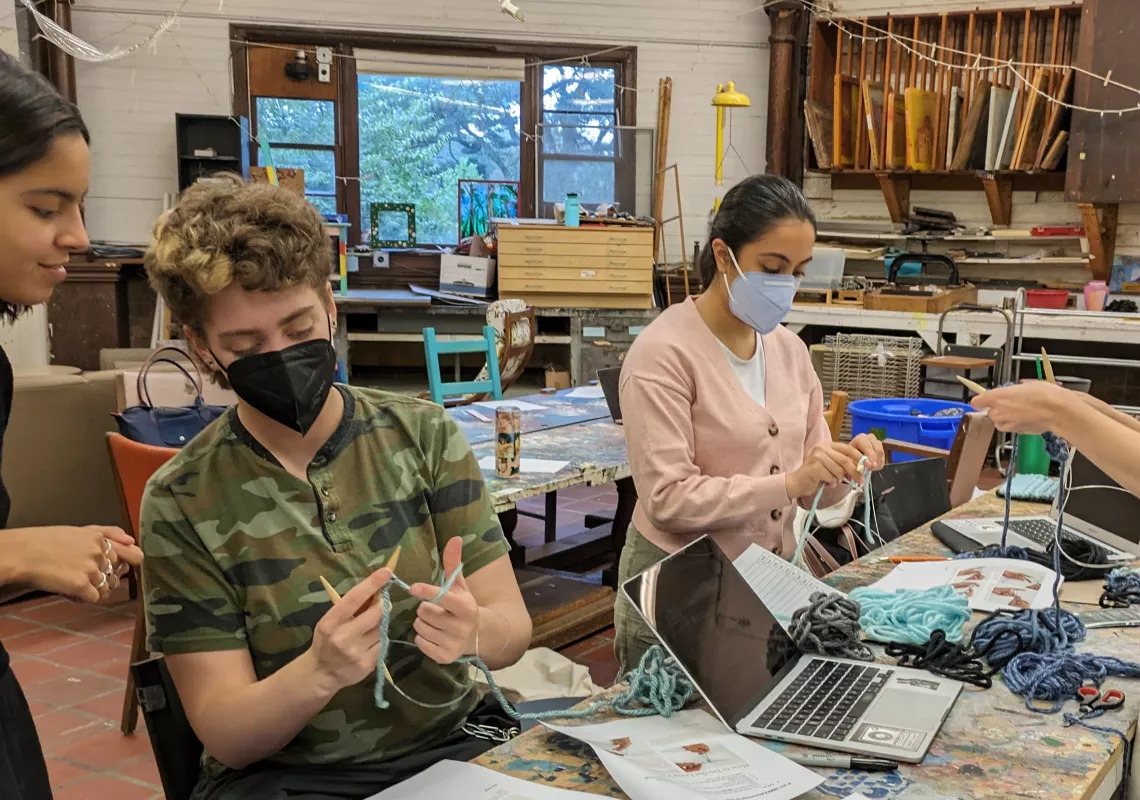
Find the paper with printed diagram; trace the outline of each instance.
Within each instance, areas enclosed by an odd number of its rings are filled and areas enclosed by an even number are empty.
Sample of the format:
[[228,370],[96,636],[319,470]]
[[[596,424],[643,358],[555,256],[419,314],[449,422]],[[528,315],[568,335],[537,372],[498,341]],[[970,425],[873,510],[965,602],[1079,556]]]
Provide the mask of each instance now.
[[949,585],[960,595],[966,598],[972,610],[982,611],[1039,609],[1048,608],[1053,604],[1053,591],[1056,575],[1052,570],[1028,561],[996,558],[982,558],[934,562],[900,563],[884,578],[869,587],[892,592],[901,589],[924,589]]
[[581,726],[564,726],[545,723],[551,729],[589,744],[615,781],[631,800],[792,800],[824,782],[820,776],[747,738],[730,732],[721,722],[703,710],[685,710],[666,719],[657,716]]
[[366,800],[438,800],[442,798],[463,798],[467,800],[570,800],[571,795],[584,793],[554,788],[539,783],[527,781],[469,763],[444,760],[409,779],[380,793],[371,796]]

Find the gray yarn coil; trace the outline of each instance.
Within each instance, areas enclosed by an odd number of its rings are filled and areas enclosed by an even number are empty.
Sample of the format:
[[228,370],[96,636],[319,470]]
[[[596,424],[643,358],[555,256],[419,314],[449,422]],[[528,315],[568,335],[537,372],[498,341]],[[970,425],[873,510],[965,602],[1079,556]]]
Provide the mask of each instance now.
[[837,593],[816,592],[809,597],[809,604],[793,613],[789,634],[802,652],[865,661],[873,661],[872,651],[860,641],[861,626],[860,622],[861,608],[859,603]]

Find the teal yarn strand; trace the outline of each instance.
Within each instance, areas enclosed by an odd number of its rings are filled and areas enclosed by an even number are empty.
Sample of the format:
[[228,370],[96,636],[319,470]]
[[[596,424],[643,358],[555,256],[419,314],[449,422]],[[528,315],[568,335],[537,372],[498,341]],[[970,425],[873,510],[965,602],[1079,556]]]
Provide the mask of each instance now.
[[[596,701],[581,709],[521,713],[511,704],[495,681],[491,670],[478,655],[461,657],[456,663],[473,665],[483,673],[493,695],[508,715],[517,720],[568,719],[585,719],[604,709],[611,709],[621,716],[640,717],[659,715],[668,717],[685,706],[695,693],[695,687],[672,657],[668,656],[662,647],[656,645],[647,650],[637,667],[626,675],[627,689],[617,696]],[[394,576],[379,593],[383,611],[379,629],[380,642],[374,700],[379,709],[387,709],[390,704],[385,698],[386,664],[391,642],[389,629],[392,607],[390,588],[393,584],[407,591],[411,588],[403,581]],[[435,597],[426,602],[439,603],[453,587],[463,568],[461,563],[458,568],[446,578]],[[406,700],[421,707],[433,709],[451,707],[467,693],[441,704],[426,704],[408,696],[393,683],[393,688]]]
[[935,630],[942,630],[949,642],[961,641],[965,624],[971,617],[967,599],[958,595],[951,586],[940,586],[924,590],[902,590],[891,592],[864,587],[853,590],[849,596],[851,600],[858,602],[861,608],[860,624],[865,634],[876,641],[920,645],[926,645]]
[[628,689],[615,697],[598,700],[580,709],[522,713],[517,710],[503,694],[483,661],[473,657],[465,659],[480,669],[486,677],[492,693],[510,717],[519,720],[568,719],[586,719],[602,710],[611,709],[619,715],[629,717],[644,717],[658,715],[667,718],[683,708],[693,696],[695,688],[681,669],[660,645],[654,645],[644,653],[638,666],[624,677]]
[[[390,590],[393,584],[409,592],[410,586],[394,575],[380,592],[380,601],[383,607],[383,612],[379,628],[380,644],[377,661],[377,677],[374,698],[377,709],[387,709],[389,704],[384,695],[385,689],[385,670],[390,643],[389,628],[392,609]],[[446,577],[436,596],[427,602],[438,604],[450,590],[463,570],[462,562],[451,575]],[[426,706],[420,702],[416,704],[426,707],[442,707],[440,706]],[[404,694],[404,698],[417,702],[408,697]],[[446,703],[443,707],[453,704]],[[394,686],[399,693],[399,688]]]
[[[864,535],[868,547],[874,548],[874,535],[871,523],[872,514],[873,492],[870,474],[866,474],[862,486],[852,481],[844,481],[855,490],[862,492],[864,504],[863,513],[864,517],[863,521]],[[794,565],[799,565],[806,545],[808,535],[814,532],[812,527],[817,517],[823,494],[827,487],[822,484],[815,494],[793,557],[790,562]],[[865,456],[859,462],[861,467],[866,461]]]

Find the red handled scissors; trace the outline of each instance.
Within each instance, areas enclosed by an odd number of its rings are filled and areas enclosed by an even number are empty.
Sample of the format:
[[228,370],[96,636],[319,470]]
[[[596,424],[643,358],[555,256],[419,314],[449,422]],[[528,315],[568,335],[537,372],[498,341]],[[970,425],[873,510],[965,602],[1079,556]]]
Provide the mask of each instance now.
[[1085,714],[1097,711],[1106,712],[1120,709],[1125,703],[1125,695],[1121,690],[1111,689],[1101,692],[1098,688],[1090,686],[1083,686],[1078,691],[1077,695],[1080,702],[1080,711]]

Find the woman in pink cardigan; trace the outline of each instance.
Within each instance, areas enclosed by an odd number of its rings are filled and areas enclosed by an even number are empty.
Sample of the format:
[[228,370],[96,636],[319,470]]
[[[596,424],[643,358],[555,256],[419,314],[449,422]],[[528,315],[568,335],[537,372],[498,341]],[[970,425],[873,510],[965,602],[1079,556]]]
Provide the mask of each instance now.
[[[622,367],[620,397],[630,462],[639,498],[620,561],[620,580],[637,574],[700,535],[709,533],[732,559],[754,542],[790,559],[795,550],[793,527],[797,502],[810,504],[821,484],[827,486],[821,505],[837,503],[849,491],[843,479],[862,480],[857,465],[865,455],[871,469],[880,469],[885,458],[879,441],[863,434],[848,444],[833,442],[824,420],[822,390],[803,341],[779,324],[788,312],[806,265],[811,259],[816,234],[813,211],[797,187],[785,179],[764,174],[747,179],[728,191],[713,222],[699,264],[705,289],[702,295],[666,309],[638,338]],[[617,656],[624,670],[636,666],[645,650],[657,641],[627,602],[619,598],[615,612]]]

